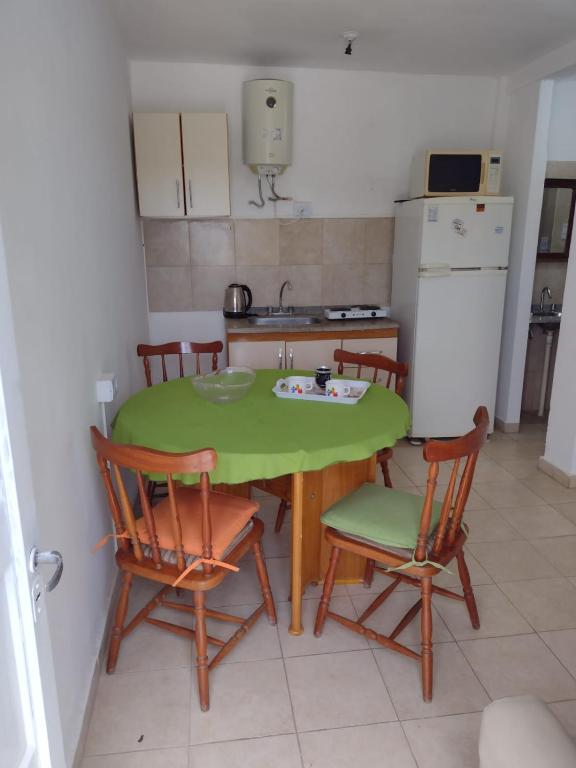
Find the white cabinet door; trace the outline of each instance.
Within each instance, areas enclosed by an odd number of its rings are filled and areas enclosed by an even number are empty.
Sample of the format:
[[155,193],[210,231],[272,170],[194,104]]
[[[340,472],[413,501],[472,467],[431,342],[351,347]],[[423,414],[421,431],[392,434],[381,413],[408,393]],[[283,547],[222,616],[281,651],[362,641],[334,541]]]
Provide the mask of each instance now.
[[225,113],[190,113],[181,115],[182,127],[182,142],[187,216],[192,218],[230,215],[227,117]]
[[[397,337],[387,337],[384,338],[346,339],[342,341],[342,349],[356,353],[382,354],[396,361],[397,351]],[[357,368],[355,367],[344,366],[344,374],[356,377]],[[387,379],[387,373],[379,373],[378,382]],[[394,382],[392,382],[392,387],[394,386]]]
[[284,368],[285,352],[285,345],[284,341],[238,341],[229,344],[229,359],[228,364],[231,366],[246,366],[256,369],[261,369]]
[[292,368],[309,371],[314,371],[319,365],[327,365],[334,368],[334,364],[333,360],[334,350],[341,347],[341,342],[339,339],[323,340],[299,341],[291,341],[287,337],[286,344],[286,368]]
[[182,167],[182,156],[180,138],[180,115],[176,113],[134,113],[133,118],[136,167],[140,216],[181,217],[185,215]]

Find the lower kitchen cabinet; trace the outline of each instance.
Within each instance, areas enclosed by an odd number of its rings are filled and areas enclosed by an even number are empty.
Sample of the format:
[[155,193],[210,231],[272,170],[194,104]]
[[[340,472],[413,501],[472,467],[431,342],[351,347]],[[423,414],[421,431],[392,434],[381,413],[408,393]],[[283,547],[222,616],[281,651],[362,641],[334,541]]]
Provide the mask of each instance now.
[[[397,328],[388,328],[380,330],[381,336],[376,336],[374,331],[366,332],[358,331],[357,335],[350,332],[337,333],[331,332],[293,332],[262,334],[229,333],[227,337],[228,345],[228,360],[230,366],[246,366],[257,369],[266,368],[314,370],[318,366],[324,364],[335,366],[333,362],[333,354],[335,349],[343,348],[355,352],[380,353],[396,360]],[[356,367],[344,370],[350,376],[355,377]]]

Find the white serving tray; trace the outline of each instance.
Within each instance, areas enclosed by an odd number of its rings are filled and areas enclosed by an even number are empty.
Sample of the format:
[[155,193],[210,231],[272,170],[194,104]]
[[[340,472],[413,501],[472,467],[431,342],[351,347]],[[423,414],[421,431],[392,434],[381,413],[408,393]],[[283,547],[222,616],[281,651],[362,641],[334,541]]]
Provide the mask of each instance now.
[[313,388],[310,393],[302,394],[294,394],[279,388],[279,381],[286,382],[289,387],[291,378],[303,379],[300,376],[296,377],[284,377],[277,381],[272,391],[278,397],[284,399],[291,399],[305,401],[313,401],[327,403],[353,405],[357,404],[362,398],[370,386],[369,382],[354,379],[352,380],[339,379],[337,380],[350,387],[351,391],[349,396],[335,398],[327,396],[322,389],[316,385],[314,377],[304,377],[313,383]]

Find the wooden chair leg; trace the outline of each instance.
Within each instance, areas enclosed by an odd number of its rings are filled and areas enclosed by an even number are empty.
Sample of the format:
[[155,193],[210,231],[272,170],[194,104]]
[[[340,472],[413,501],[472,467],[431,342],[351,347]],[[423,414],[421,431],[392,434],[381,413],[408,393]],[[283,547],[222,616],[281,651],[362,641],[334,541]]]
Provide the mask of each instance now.
[[433,688],[433,664],[432,641],[432,607],[431,603],[432,591],[432,581],[431,577],[425,577],[421,579],[422,611],[421,620],[422,656],[421,660],[422,668],[422,683],[423,697],[424,701],[431,701]]
[[480,627],[480,623],[478,611],[473,591],[469,571],[465,559],[463,551],[461,549],[457,555],[457,561],[459,574],[463,589],[464,597],[469,614],[472,626],[475,630]]
[[380,463],[383,475],[384,481],[385,486],[389,488],[393,488],[392,484],[389,469],[388,459],[383,459]]
[[197,653],[197,674],[200,705],[202,711],[207,711],[209,708],[209,677],[207,647],[206,614],[205,609],[205,596],[203,591],[194,591],[195,624],[195,638]]
[[322,597],[319,605],[315,624],[314,633],[316,637],[320,637],[322,633],[328,611],[330,601],[334,585],[337,566],[341,550],[337,547],[333,545],[328,569],[325,578]]
[[373,559],[367,558],[364,573],[363,581],[363,585],[367,588],[371,587],[373,580],[375,568],[375,562]]
[[117,604],[113,626],[111,630],[107,663],[107,673],[112,674],[115,670],[121,642],[125,618],[127,613],[129,594],[132,582],[132,573],[124,572],[122,576],[122,584],[120,593]]
[[269,579],[262,549],[261,541],[257,541],[252,548],[255,560],[258,578],[259,580],[265,608],[268,618],[270,624],[276,625],[277,619],[273,597],[270,586]]
[[281,531],[284,522],[286,511],[287,511],[288,503],[285,499],[282,499],[279,504],[275,525],[275,532],[278,533]]

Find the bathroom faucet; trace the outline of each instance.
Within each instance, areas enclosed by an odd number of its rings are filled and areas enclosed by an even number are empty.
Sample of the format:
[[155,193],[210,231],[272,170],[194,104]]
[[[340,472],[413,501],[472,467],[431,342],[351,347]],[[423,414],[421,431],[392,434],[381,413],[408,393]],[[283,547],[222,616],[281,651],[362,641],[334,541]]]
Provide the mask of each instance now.
[[280,289],[279,298],[279,312],[283,312],[286,308],[283,305],[283,293],[286,287],[291,291],[293,287],[289,280],[285,280]]
[[550,289],[547,285],[542,289],[541,293],[540,304],[540,311],[543,312],[544,310],[544,297],[547,295],[550,300],[552,298]]

